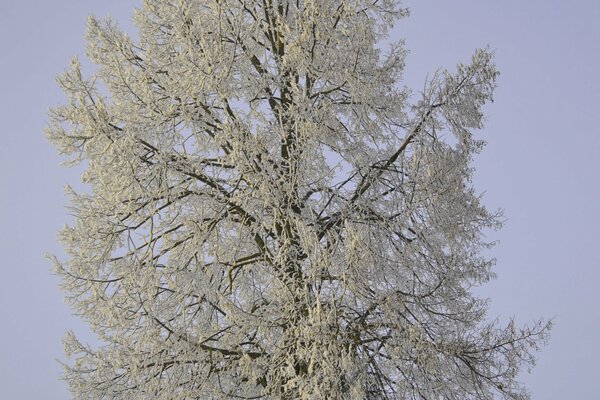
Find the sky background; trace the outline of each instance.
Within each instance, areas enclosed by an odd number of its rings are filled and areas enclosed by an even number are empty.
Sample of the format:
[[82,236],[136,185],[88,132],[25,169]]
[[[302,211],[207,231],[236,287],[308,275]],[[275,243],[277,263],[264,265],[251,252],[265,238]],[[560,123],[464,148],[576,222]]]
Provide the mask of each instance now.
[[[403,3],[412,9],[412,17],[400,21],[391,38],[405,38],[409,53],[404,83],[419,91],[428,73],[468,61],[475,48],[489,46],[494,49],[500,75],[494,103],[486,107],[487,123],[481,135],[489,144],[475,160],[475,184],[490,209],[504,208],[507,221],[502,231],[490,233],[489,238],[500,242],[490,253],[496,258],[498,279],[478,290],[481,295],[492,299],[490,315],[505,319],[513,316],[522,324],[541,317],[554,317],[555,324],[549,345],[540,352],[536,369],[520,378],[531,390],[533,400],[597,399],[600,355],[600,254],[599,250],[600,228],[600,136],[598,132],[600,109],[600,4],[598,0],[506,0],[502,1],[460,0],[407,0]],[[86,328],[68,309],[44,253],[62,254],[56,242],[56,231],[70,220],[63,188],[68,183],[77,187],[80,171],[59,167],[61,161],[43,135],[48,108],[65,101],[53,79],[67,67],[70,56],[77,55],[83,58],[85,19],[88,14],[116,17],[125,29],[131,30],[130,15],[138,1],[127,0],[0,0],[0,263],[0,397],[8,399],[69,399],[66,385],[58,379],[62,371],[57,359],[63,359],[61,339],[67,328],[88,336]]]

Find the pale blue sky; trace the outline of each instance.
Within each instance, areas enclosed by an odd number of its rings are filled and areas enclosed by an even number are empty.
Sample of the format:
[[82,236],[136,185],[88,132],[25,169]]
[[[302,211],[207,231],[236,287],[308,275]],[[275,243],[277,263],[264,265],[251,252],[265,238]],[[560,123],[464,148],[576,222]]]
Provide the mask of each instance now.
[[[600,107],[600,2],[595,0],[561,1],[406,0],[413,16],[400,22],[392,35],[405,38],[409,51],[405,83],[418,90],[427,75],[439,67],[450,68],[459,61],[467,61],[475,48],[488,45],[495,50],[500,76],[494,104],[487,107],[488,124],[482,135],[490,144],[476,160],[475,184],[490,208],[504,207],[507,221],[504,229],[490,236],[501,243],[491,252],[497,259],[498,279],[479,291],[492,299],[491,315],[514,316],[523,323],[540,316],[556,316],[550,344],[540,354],[537,368],[521,377],[531,389],[534,400],[598,399],[597,380],[600,375],[600,289],[600,255],[598,241],[600,237],[600,136],[598,132]],[[54,234],[69,219],[63,189],[65,183],[77,184],[79,172],[59,167],[60,160],[42,136],[47,108],[64,100],[53,80],[67,65],[70,56],[83,53],[83,35],[86,14],[112,15],[128,27],[131,10],[138,1],[126,0],[0,0],[0,251],[3,282],[0,291],[0,397],[8,399],[68,399],[65,385],[57,380],[61,369],[55,359],[64,359],[60,340],[66,328],[85,333],[83,324],[71,315],[42,255],[46,252],[60,253]]]

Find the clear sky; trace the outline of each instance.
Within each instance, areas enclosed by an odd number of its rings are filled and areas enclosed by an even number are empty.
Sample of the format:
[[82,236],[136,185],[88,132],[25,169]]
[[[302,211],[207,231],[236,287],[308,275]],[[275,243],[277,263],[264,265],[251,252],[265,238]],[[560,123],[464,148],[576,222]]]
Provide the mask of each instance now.
[[[468,61],[475,48],[489,45],[495,52],[500,75],[494,103],[486,108],[488,123],[481,135],[490,144],[475,161],[475,184],[490,209],[504,208],[507,221],[503,230],[489,235],[500,242],[491,252],[498,260],[496,271],[500,278],[480,289],[481,295],[492,298],[491,314],[526,322],[541,316],[556,317],[550,343],[540,354],[537,368],[521,377],[531,389],[533,400],[598,399],[597,381],[600,376],[600,268],[600,184],[600,135],[598,131],[600,110],[600,2],[596,0],[511,0],[497,1],[467,0],[405,0],[413,15],[399,23],[392,36],[405,38],[409,53],[405,83],[418,91],[427,75],[439,67],[452,68],[458,61]],[[43,255],[47,252],[62,254],[56,243],[55,232],[69,219],[63,188],[67,182],[76,187],[80,172],[59,167],[60,159],[42,135],[48,108],[64,100],[54,81],[73,54],[83,56],[85,16],[92,13],[98,16],[113,15],[130,31],[129,19],[136,0],[0,0],[0,241],[1,267],[0,312],[0,397],[8,399],[68,399],[67,388],[58,378],[61,369],[56,359],[63,359],[61,337],[68,328],[86,335],[84,325],[72,316]]]

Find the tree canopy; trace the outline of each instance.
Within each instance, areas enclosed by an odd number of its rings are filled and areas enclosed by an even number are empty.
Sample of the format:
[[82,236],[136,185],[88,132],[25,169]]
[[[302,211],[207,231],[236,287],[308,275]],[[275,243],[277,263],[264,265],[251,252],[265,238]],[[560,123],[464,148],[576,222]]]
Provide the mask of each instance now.
[[86,166],[82,179],[91,189],[89,193],[70,192],[74,223],[59,234],[68,258],[54,261],[70,302],[103,343],[92,349],[69,334],[65,342],[69,361],[65,377],[75,398],[156,399],[494,399],[528,399],[527,391],[517,381],[519,369],[533,365],[533,351],[546,339],[548,325],[541,320],[528,328],[489,322],[485,300],[476,298],[470,289],[493,278],[492,261],[481,252],[490,246],[482,232],[500,226],[499,213],[486,211],[471,183],[472,158],[485,144],[472,134],[482,127],[482,106],[491,100],[497,74],[490,50],[477,50],[468,63],[432,75],[418,94],[401,85],[406,51],[402,40],[383,47],[390,26],[409,13],[394,0],[144,0],[134,17],[138,38],[134,41],[111,20],[88,19],[87,56],[98,68],[85,78],[77,58],[58,80],[69,102],[52,110],[47,134],[59,152]]

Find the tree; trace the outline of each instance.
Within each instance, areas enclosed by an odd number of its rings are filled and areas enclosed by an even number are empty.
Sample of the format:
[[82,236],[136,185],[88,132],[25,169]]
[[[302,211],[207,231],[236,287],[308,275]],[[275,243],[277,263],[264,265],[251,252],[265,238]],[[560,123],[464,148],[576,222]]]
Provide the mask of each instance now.
[[473,137],[473,131],[482,128],[482,106],[491,99],[497,73],[489,50],[477,50],[470,63],[433,75],[419,95],[400,87],[405,51],[401,41],[383,50],[378,46],[395,20],[408,14],[395,0],[145,0],[134,16],[140,39],[134,42],[110,20],[89,19],[87,55],[98,67],[90,78],[84,77],[77,59],[58,80],[70,103],[53,109],[47,135],[62,154],[72,155],[71,163],[85,162],[83,181],[91,186],[91,193],[70,193],[75,222],[59,234],[69,257],[54,262],[70,302],[104,344],[96,350],[79,342],[72,333],[66,337],[66,379],[75,398],[166,399],[270,398],[285,399],[527,399],[526,390],[516,381],[520,367],[533,365],[533,351],[547,338],[548,324],[542,321],[525,328],[488,321],[485,301],[475,297],[470,289],[493,278],[492,261],[481,253],[490,246],[482,231],[499,226],[499,214],[487,211],[470,183],[472,158],[485,143]]

